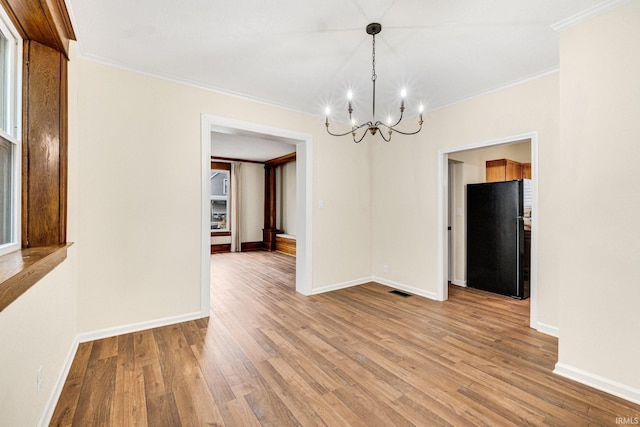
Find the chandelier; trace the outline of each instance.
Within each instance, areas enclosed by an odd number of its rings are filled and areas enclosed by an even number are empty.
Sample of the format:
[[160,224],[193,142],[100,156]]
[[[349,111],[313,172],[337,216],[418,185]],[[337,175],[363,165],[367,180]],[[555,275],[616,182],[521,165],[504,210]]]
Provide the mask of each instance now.
[[[382,29],[381,23],[370,23],[366,28],[366,33],[372,36],[372,73],[371,77],[373,94],[372,101],[372,119],[366,123],[358,124],[353,117],[352,99],[353,95],[352,90],[347,93],[348,103],[348,115],[351,126],[351,130],[343,133],[334,133],[329,129],[330,125],[329,119],[330,111],[330,107],[326,107],[325,124],[328,133],[333,136],[344,136],[351,134],[355,143],[361,142],[367,134],[367,130],[373,135],[379,134],[385,142],[390,142],[393,131],[405,135],[414,135],[421,131],[423,123],[423,105],[419,105],[419,112],[418,129],[412,132],[401,131],[396,128],[402,120],[405,109],[405,104],[406,90],[401,90],[400,116],[394,124],[389,116],[386,123],[378,120],[374,122],[376,110],[376,83],[377,77],[375,67],[375,35],[380,33]],[[364,128],[364,131],[358,136],[358,131]]]

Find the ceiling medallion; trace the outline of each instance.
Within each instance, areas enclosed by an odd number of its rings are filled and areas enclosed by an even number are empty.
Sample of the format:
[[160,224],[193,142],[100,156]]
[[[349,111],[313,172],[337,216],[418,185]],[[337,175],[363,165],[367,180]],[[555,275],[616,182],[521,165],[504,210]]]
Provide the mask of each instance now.
[[[352,99],[353,95],[352,90],[347,93],[348,103],[348,110],[349,120],[351,124],[351,130],[344,133],[334,133],[329,129],[330,125],[329,119],[330,111],[329,107],[326,108],[325,125],[328,133],[333,136],[344,136],[351,134],[355,143],[361,142],[364,138],[368,130],[371,135],[379,134],[385,142],[390,142],[393,131],[405,135],[413,135],[418,133],[422,130],[423,120],[422,114],[423,110],[423,105],[419,105],[419,118],[418,123],[419,127],[416,131],[410,132],[401,131],[395,128],[402,122],[405,105],[406,89],[401,91],[400,115],[397,121],[393,123],[390,115],[386,123],[378,120],[374,124],[376,108],[376,83],[377,77],[375,67],[375,36],[381,32],[382,28],[381,24],[377,23],[370,23],[366,28],[366,33],[372,36],[372,75],[371,75],[373,94],[372,103],[372,120],[362,124],[358,124],[353,117]],[[358,130],[364,129],[360,136],[357,136]]]

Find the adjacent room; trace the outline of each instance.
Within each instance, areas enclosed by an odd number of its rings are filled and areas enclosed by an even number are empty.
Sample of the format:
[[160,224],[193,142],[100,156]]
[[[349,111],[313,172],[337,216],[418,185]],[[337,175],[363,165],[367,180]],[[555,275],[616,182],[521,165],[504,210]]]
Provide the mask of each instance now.
[[[0,339],[0,424],[9,426],[56,425],[326,425],[330,426],[445,425],[634,425],[640,419],[639,318],[640,232],[636,226],[640,200],[635,187],[640,127],[640,2],[636,0],[578,0],[418,1],[232,2],[3,0],[0,9]],[[503,206],[509,206],[501,220],[488,219]]]
[[[531,246],[533,199],[533,188],[531,154],[532,145],[530,139],[451,153],[448,157],[448,252],[449,256],[448,281],[453,284],[464,287],[470,286],[518,299],[527,299],[531,296],[530,287]],[[504,275],[496,278],[494,271],[501,271]],[[470,284],[468,278],[469,265],[472,269]],[[520,179],[522,183],[502,184]],[[493,210],[497,206],[501,206],[502,211]],[[519,185],[519,192],[512,191]]]

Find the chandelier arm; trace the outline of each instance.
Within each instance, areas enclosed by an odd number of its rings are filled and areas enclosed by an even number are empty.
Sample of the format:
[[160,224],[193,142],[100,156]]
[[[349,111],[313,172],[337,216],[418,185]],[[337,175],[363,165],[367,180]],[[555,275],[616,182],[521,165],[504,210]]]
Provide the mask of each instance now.
[[329,126],[326,126],[327,131],[330,135],[335,136],[344,136],[355,133],[355,132],[364,127],[369,127],[373,124],[370,122],[368,122],[358,126],[352,126],[352,130],[339,134],[333,133],[329,130]]
[[421,124],[420,122],[419,127],[416,131],[410,132],[405,132],[394,129],[394,131],[400,133],[404,135],[414,135],[420,132],[422,128],[422,122]]
[[392,128],[393,128],[399,124],[403,119],[404,110],[402,107],[400,111],[401,112],[400,116],[396,123],[390,126]]
[[[361,138],[356,139],[356,133],[355,131],[352,133],[354,142],[356,143],[360,143],[363,140],[367,133],[367,130],[365,130],[360,137]],[[361,126],[362,127],[365,125]]]
[[389,132],[389,134],[388,138],[384,136],[384,132],[383,134],[382,130],[379,130],[379,134],[382,139],[386,142],[390,142],[391,138],[391,132]]
[[370,121],[358,126],[353,125],[355,126],[352,129],[351,133],[353,133],[365,127],[369,127],[373,124]]
[[330,131],[328,125],[326,128],[328,133],[333,136],[337,136],[339,137],[348,135],[352,133],[354,132],[351,130],[347,132],[338,134],[334,133]]
[[420,127],[416,131],[412,132],[404,132],[395,128],[396,125],[390,126],[378,120],[376,123],[377,128],[378,127],[383,126],[390,130],[391,131],[400,133],[403,135],[414,135],[421,131],[422,129],[422,123],[420,123]]

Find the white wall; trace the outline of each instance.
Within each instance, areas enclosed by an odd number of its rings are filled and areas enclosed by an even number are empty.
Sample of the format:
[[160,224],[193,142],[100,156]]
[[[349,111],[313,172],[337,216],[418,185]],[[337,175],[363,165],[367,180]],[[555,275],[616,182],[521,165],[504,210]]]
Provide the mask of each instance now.
[[640,206],[637,173],[640,156],[640,1],[631,1],[617,9],[561,32],[560,56],[561,62],[560,97],[561,113],[561,144],[551,147],[549,153],[555,164],[548,172],[551,181],[561,184],[547,189],[546,201],[553,210],[553,231],[557,232],[554,254],[558,267],[554,272],[556,279],[562,284],[560,326],[559,368],[574,377],[585,374],[591,381],[603,380],[605,385],[635,388],[636,401],[640,403],[640,340],[638,336],[640,329],[640,229],[638,225]]
[[345,140],[326,136],[322,119],[266,105],[118,69],[82,59],[73,51],[71,65],[78,80],[77,113],[77,138],[79,147],[79,199],[78,290],[79,308],[78,319],[80,331],[92,331],[195,313],[200,310],[200,171],[201,149],[200,121],[202,113],[313,134],[313,197],[324,200],[324,209],[313,211],[313,255],[312,288],[316,289],[370,276],[370,224],[369,153],[366,145],[345,144]]

